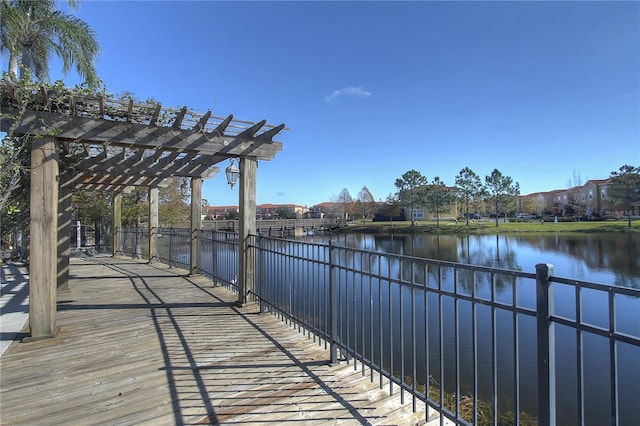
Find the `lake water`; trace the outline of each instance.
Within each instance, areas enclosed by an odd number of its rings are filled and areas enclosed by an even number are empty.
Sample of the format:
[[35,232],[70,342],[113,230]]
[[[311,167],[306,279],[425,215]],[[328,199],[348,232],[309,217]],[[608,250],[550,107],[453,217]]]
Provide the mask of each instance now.
[[[640,234],[535,235],[476,235],[468,236],[427,234],[406,236],[387,236],[364,234],[344,234],[328,236],[309,236],[304,239],[322,242],[332,239],[333,244],[383,252],[534,273],[536,263],[553,263],[555,276],[608,285],[640,288]],[[583,368],[584,424],[595,425],[611,423],[610,366],[610,349],[608,339],[585,334],[582,343]],[[575,329],[558,325],[556,329],[556,381],[558,400],[558,424],[575,424],[578,420],[576,353],[577,349]],[[618,397],[620,424],[635,424],[640,415],[640,347],[617,346]],[[524,318],[520,324],[520,377],[521,409],[532,414],[536,412],[536,399],[535,320]],[[607,329],[609,319],[607,313],[607,292],[598,292],[585,289],[581,294],[583,321]],[[616,329],[635,336],[640,336],[640,300],[630,297],[616,298]],[[461,369],[464,392],[465,375],[470,374],[469,324],[471,319],[468,305],[460,311]],[[445,306],[440,314],[436,297],[432,299],[428,308],[431,324],[436,324],[440,315],[445,319],[444,336],[445,358],[453,356],[453,332],[447,331],[452,323],[451,307]],[[556,284],[555,313],[570,318],[575,316],[575,293],[572,286]],[[490,340],[490,311],[479,307],[479,346],[480,358],[480,367],[490,365],[490,348],[484,348]],[[504,373],[499,372],[498,392],[512,398],[512,376],[513,360],[508,349],[497,354]],[[498,347],[512,348],[511,319],[497,317]],[[484,369],[479,375],[481,397],[491,397],[491,382]],[[444,362],[445,389],[456,370],[450,363]],[[535,290],[521,293],[530,298],[522,303],[535,309]],[[437,348],[430,348],[428,352],[435,365],[439,365]],[[504,289],[499,296],[510,301],[510,289]],[[487,289],[478,288],[479,294]]]
[[528,272],[535,272],[535,265],[539,263],[553,263],[555,276],[611,285],[640,288],[640,233],[594,233],[592,234],[558,235],[525,234],[513,235],[435,235],[427,234],[395,236],[368,234],[341,234],[306,237],[315,241],[333,240],[335,244],[392,253]]

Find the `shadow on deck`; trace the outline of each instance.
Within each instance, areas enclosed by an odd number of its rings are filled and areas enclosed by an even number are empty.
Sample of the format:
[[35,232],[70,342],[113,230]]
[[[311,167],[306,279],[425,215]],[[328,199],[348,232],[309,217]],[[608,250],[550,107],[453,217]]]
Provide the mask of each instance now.
[[329,351],[308,335],[302,335],[273,316],[258,314],[257,305],[239,308],[234,305],[235,294],[219,287],[212,287],[211,281],[203,277],[187,277],[184,270],[170,269],[161,263],[153,265],[121,258],[71,259],[70,292],[59,294],[57,320],[60,330],[55,338],[28,343],[13,343],[2,356],[0,369],[1,385],[1,424],[270,424],[291,422],[314,424],[424,424],[424,404],[418,403],[419,412],[413,413],[410,403],[401,406],[399,391],[390,397],[388,382],[381,390],[378,382],[370,383],[369,371],[355,370],[353,364],[329,367]]

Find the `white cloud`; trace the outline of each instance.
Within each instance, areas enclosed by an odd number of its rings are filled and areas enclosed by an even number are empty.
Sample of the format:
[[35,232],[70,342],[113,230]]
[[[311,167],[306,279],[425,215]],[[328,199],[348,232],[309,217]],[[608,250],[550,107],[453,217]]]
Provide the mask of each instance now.
[[326,102],[331,102],[335,99],[340,96],[354,96],[364,98],[371,96],[373,94],[370,92],[365,90],[361,87],[356,87],[350,86],[338,90],[334,90],[332,94],[325,96]]

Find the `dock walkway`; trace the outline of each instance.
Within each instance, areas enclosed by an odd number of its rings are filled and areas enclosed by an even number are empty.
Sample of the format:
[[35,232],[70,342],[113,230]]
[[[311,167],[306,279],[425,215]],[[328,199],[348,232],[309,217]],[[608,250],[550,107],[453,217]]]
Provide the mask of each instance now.
[[4,425],[189,424],[240,424],[245,425],[293,423],[302,424],[363,424],[408,425],[425,423],[424,404],[418,403],[418,413],[412,413],[410,396],[401,406],[399,390],[390,397],[388,382],[381,390],[377,380],[373,383],[351,364],[328,366],[329,352],[325,347],[271,315],[258,313],[257,304],[239,308],[234,305],[236,295],[221,287],[213,287],[211,281],[203,277],[189,277],[184,270],[122,258],[71,258],[70,292],[58,293],[57,332],[55,338],[25,343],[14,342],[0,358],[0,424]]

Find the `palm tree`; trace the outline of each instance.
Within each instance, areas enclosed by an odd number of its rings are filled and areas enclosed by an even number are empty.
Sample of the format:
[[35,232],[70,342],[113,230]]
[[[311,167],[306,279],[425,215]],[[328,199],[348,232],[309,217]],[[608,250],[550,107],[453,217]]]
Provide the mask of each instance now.
[[[2,18],[0,25],[0,53],[9,52],[9,72],[17,77],[19,66],[21,78],[24,71],[28,70],[39,80],[48,80],[49,56],[52,52],[62,59],[64,74],[74,66],[79,75],[91,86],[97,84],[97,75],[94,63],[99,51],[99,46],[95,33],[85,22],[72,15],[56,9],[55,0],[0,0],[0,14]],[[69,6],[74,9],[77,5],[77,0],[68,0]]]

